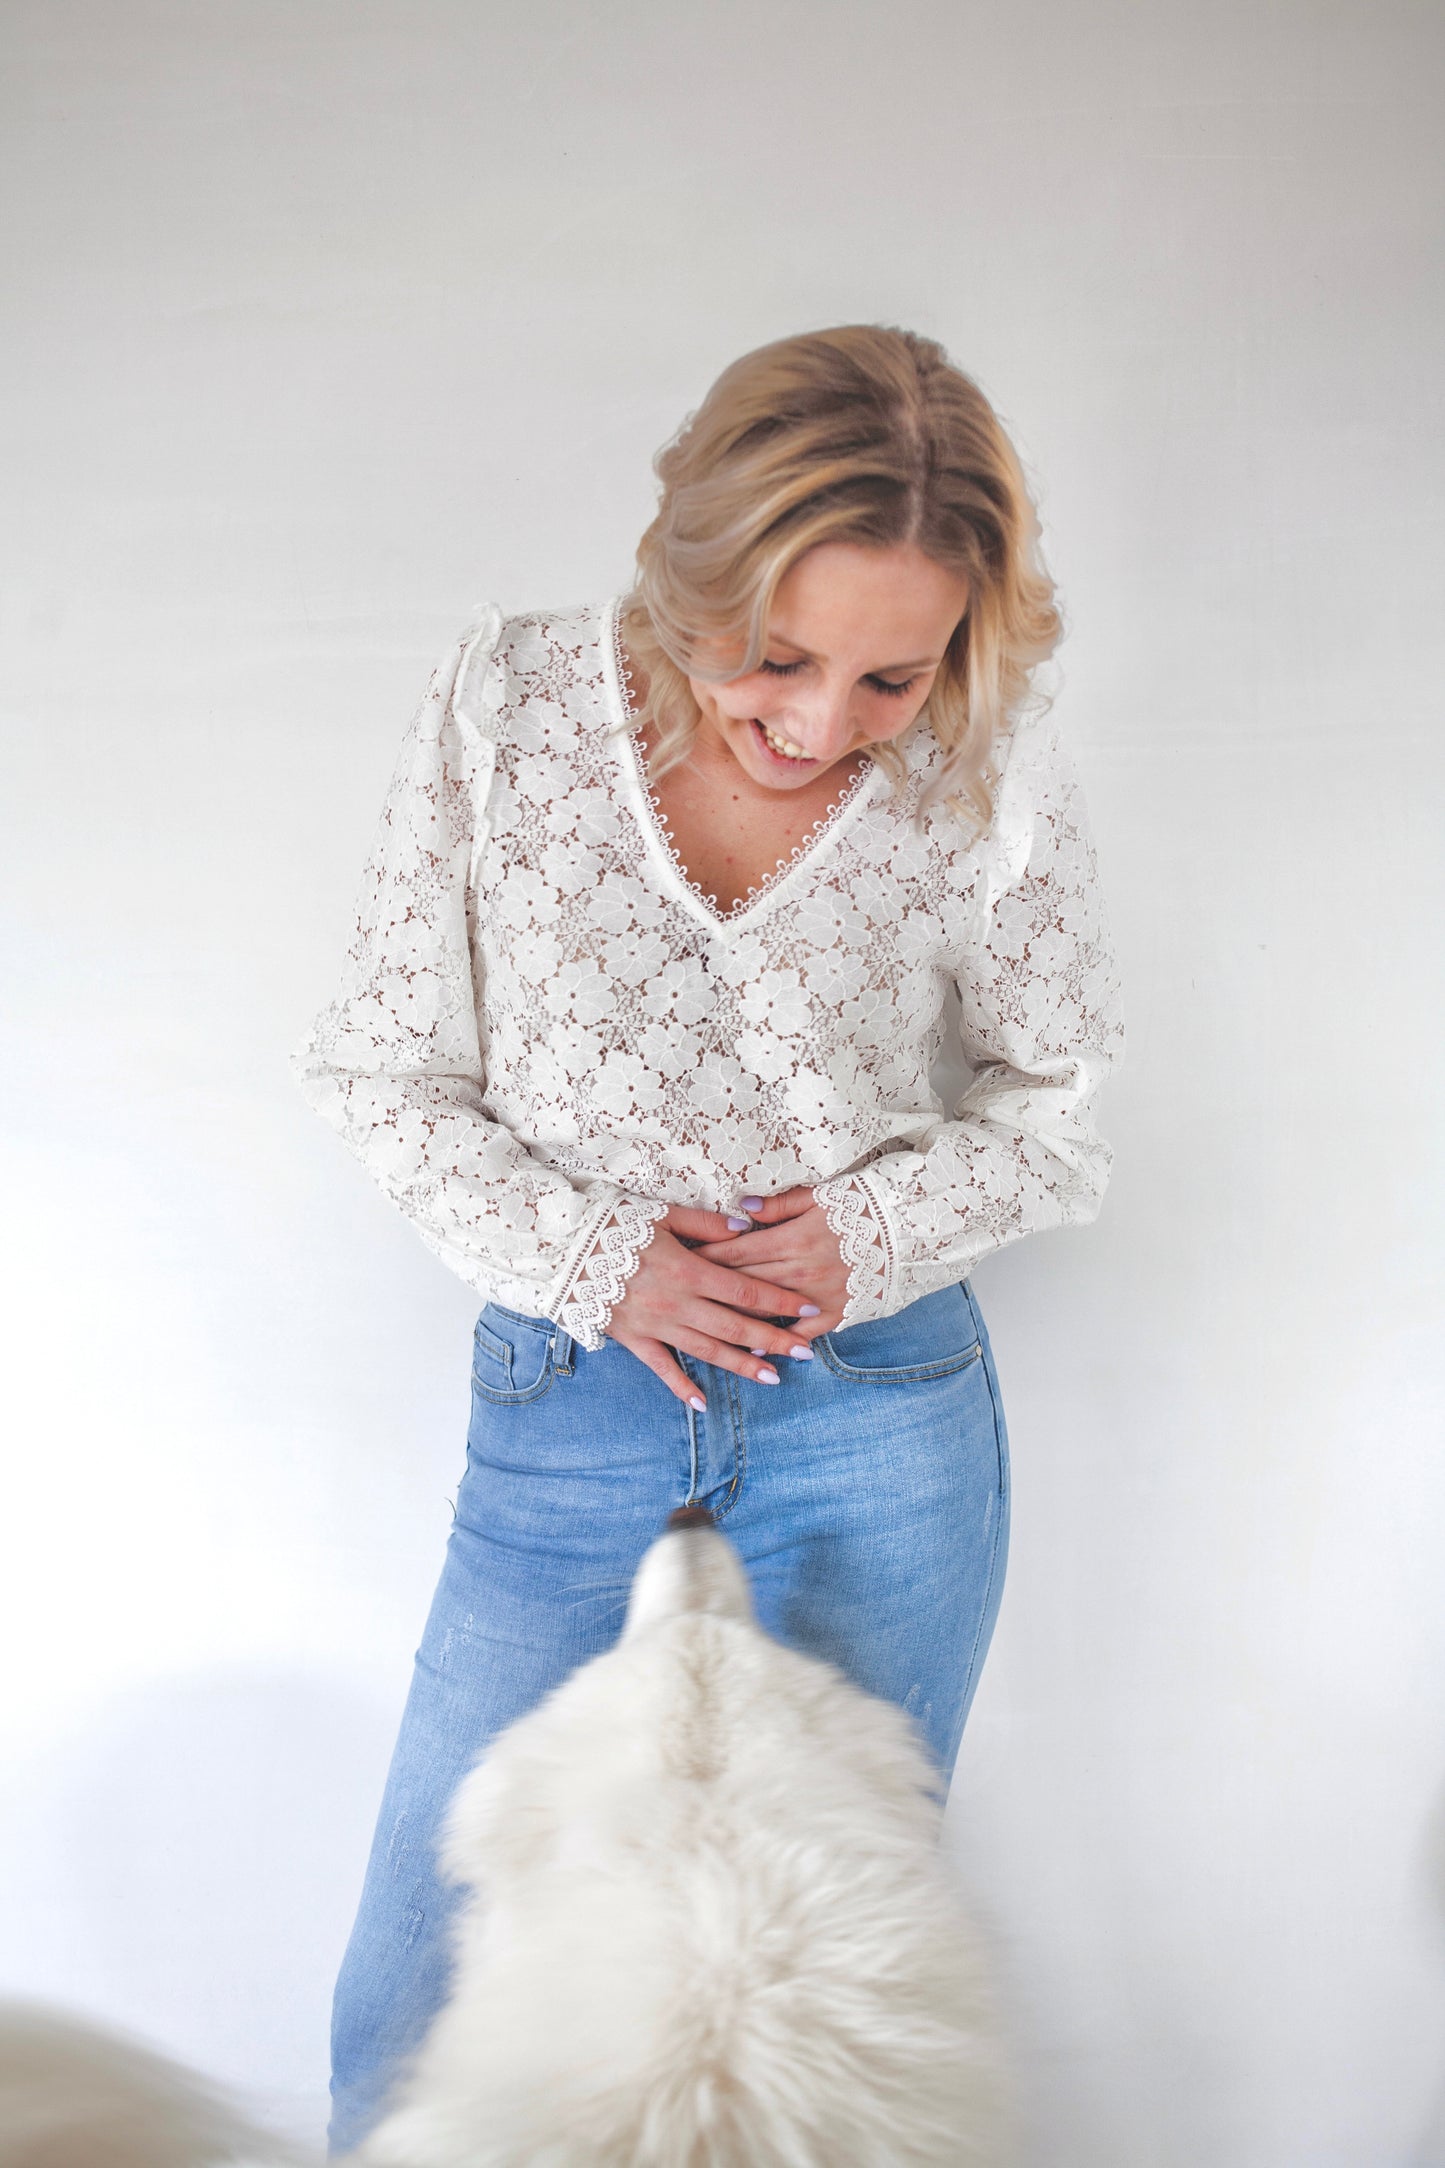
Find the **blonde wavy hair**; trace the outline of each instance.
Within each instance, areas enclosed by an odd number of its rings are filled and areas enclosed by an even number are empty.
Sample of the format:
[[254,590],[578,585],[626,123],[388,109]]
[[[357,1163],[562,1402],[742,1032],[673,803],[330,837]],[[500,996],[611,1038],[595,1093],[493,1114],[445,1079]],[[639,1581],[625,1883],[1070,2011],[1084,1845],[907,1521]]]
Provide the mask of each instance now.
[[[987,397],[935,341],[903,329],[867,324],[835,327],[769,342],[730,363],[652,463],[662,486],[658,510],[638,545],[636,582],[618,605],[617,631],[648,682],[634,702],[634,728],[652,727],[651,773],[658,776],[685,756],[700,716],[687,678],[720,683],[757,668],[766,646],[769,611],[780,579],[807,550],[826,541],[885,548],[906,543],[969,581],[969,602],[915,725],[929,724],[946,757],[918,807],[943,801],[984,827],[993,810],[993,752],[1002,727],[1029,701],[1033,670],[1052,653],[1064,629],[1039,551],[1039,523],[1017,454]],[[907,770],[897,740],[869,748],[899,789]]]

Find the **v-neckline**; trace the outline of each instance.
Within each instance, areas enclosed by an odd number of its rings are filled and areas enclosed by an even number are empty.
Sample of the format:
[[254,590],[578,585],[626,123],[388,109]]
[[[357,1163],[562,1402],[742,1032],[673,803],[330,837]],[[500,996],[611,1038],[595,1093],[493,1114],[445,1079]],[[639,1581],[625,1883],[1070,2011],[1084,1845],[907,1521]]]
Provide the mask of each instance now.
[[618,593],[603,606],[601,648],[606,685],[617,728],[607,734],[613,737],[629,800],[655,862],[678,899],[713,932],[739,930],[774,905],[861,810],[871,796],[881,771],[876,761],[866,757],[862,768],[787,857],[782,859],[727,912],[688,875],[649,783],[622,659],[619,620],[621,597]]

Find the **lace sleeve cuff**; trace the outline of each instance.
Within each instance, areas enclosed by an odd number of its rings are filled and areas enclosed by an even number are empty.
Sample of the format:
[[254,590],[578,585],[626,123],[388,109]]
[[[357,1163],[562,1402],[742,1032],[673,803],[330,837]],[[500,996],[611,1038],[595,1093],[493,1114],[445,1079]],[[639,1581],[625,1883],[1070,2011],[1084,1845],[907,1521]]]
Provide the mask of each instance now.
[[815,1201],[823,1208],[830,1229],[837,1239],[848,1273],[847,1302],[839,1328],[892,1313],[896,1273],[897,1243],[878,1190],[864,1172],[834,1178],[814,1188]]
[[561,1292],[544,1313],[586,1351],[595,1352],[602,1344],[610,1317],[668,1205],[617,1192],[594,1218],[565,1270]]

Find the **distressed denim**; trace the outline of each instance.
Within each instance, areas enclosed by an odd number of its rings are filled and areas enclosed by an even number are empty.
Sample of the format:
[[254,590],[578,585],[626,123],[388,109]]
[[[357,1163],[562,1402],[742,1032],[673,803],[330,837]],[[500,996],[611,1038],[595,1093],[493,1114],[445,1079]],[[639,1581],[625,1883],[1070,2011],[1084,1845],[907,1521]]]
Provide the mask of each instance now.
[[910,1710],[948,1781],[1002,1594],[1009,1525],[1009,1448],[987,1331],[967,1282],[919,1299],[897,1314],[820,1337],[812,1361],[777,1360],[782,1383],[771,1387],[682,1356],[707,1409],[690,1411],[632,1354],[611,1340],[589,1354],[551,1323],[488,1304],[474,1328],[471,1424],[443,1571],[426,1623],[382,1804],[359,1910],[338,1980],[333,2014],[332,2153],[354,2147],[374,2120],[398,2062],[420,2042],[447,1990],[447,1918],[457,1896],[433,1875],[434,1838],[455,1786],[491,1738],[620,1634],[633,1571],[674,1507],[705,1504],[746,1561],[759,1622],[782,1641],[830,1660],[860,1685]]

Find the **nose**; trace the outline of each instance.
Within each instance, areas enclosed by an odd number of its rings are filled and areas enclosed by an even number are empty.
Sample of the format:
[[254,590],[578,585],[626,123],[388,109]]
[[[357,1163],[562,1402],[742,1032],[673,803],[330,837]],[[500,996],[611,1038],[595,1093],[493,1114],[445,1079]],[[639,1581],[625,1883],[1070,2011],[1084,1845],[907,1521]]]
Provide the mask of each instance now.
[[850,721],[848,689],[834,695],[823,694],[813,702],[799,705],[778,726],[813,759],[833,759],[852,743],[857,734]]

